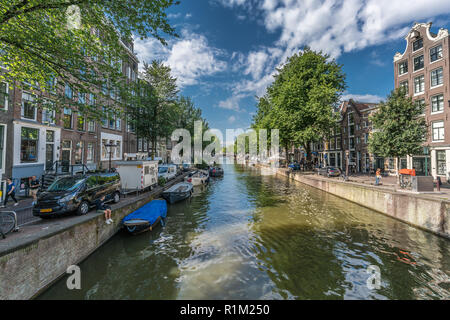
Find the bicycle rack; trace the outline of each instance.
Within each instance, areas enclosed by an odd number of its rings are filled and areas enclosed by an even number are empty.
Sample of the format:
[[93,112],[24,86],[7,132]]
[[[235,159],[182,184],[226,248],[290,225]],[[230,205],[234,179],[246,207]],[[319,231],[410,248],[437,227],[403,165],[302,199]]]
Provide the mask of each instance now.
[[[14,228],[12,232],[18,232],[19,230],[17,217],[17,213],[14,211],[0,211],[0,215],[2,213],[12,213],[14,216],[15,223]],[[6,235],[0,230],[0,235],[4,240],[6,236]]]

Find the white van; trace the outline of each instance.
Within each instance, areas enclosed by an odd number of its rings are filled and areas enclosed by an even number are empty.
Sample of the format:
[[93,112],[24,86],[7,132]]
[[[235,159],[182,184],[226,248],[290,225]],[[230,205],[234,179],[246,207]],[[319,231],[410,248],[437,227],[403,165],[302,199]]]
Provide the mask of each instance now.
[[163,177],[167,180],[166,181],[173,179],[177,176],[177,169],[176,165],[168,164],[164,164],[166,165],[160,165],[158,168],[158,178]]

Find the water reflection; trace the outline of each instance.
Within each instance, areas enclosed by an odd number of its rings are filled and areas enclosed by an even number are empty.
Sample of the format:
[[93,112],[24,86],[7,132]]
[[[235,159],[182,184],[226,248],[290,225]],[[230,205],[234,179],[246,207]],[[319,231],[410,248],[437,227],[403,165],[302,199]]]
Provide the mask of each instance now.
[[[170,206],[166,227],[134,238],[121,233],[82,263],[82,291],[67,291],[64,278],[39,297],[45,299],[294,299],[411,299],[450,298],[450,258],[448,241],[411,227],[405,224],[333,196],[291,181],[262,175],[257,169],[247,169],[237,166],[227,166],[224,177],[213,181],[208,188],[196,190],[191,200]],[[369,290],[366,284],[369,275],[365,272],[370,264],[380,266],[382,283],[380,290]]]

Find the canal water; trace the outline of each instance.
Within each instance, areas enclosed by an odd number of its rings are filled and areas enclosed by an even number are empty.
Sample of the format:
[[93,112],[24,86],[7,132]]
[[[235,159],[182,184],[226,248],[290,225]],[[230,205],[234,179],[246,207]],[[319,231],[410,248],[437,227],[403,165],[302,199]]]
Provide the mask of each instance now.
[[[450,241],[441,238],[329,194],[286,179],[261,174],[260,170],[225,165],[225,176],[212,181],[208,188],[196,189],[192,199],[170,206],[166,226],[153,232],[132,237],[122,231],[81,264],[81,290],[67,290],[65,277],[41,295],[39,299],[446,299],[450,299]],[[374,280],[368,272],[378,268],[380,272],[380,281],[378,289]]]

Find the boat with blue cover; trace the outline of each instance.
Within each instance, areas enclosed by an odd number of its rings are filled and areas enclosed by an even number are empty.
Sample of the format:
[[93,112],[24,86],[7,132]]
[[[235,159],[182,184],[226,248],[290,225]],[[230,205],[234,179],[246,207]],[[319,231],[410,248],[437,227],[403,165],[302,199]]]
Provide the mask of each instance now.
[[171,204],[188,198],[192,196],[193,190],[193,185],[190,183],[185,182],[181,182],[173,186],[167,190],[163,192],[162,196],[165,199]]
[[140,208],[134,212],[126,216],[122,221],[123,224],[129,233],[136,234],[141,233],[149,230],[151,231],[160,223],[164,226],[164,220],[167,216],[167,204],[165,200],[154,200]]

